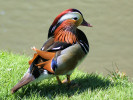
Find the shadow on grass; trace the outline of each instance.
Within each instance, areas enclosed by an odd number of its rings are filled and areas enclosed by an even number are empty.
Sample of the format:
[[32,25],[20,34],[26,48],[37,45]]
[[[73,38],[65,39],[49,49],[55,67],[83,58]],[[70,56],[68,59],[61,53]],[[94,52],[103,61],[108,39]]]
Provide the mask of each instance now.
[[57,95],[62,95],[64,94],[68,96],[69,97],[70,97],[76,93],[81,94],[79,93],[85,92],[83,91],[90,89],[88,90],[94,91],[94,90],[99,88],[102,89],[107,89],[111,82],[106,78],[102,78],[95,74],[89,74],[91,75],[87,74],[89,75],[83,75],[80,77],[75,78],[72,82],[70,86],[63,84],[60,85],[56,84],[44,84],[46,83],[39,85],[40,86],[34,84],[27,87],[22,88],[22,90],[23,92],[18,91],[15,95],[17,98],[18,96],[22,98],[25,96],[27,98],[31,97],[32,93],[33,95],[37,93],[38,94],[42,97],[48,97],[50,99],[54,98]]

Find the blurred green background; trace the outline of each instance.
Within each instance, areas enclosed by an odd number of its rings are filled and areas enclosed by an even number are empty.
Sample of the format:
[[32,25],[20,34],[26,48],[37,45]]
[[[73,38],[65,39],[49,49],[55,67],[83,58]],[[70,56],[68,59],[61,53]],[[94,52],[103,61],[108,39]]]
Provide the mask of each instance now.
[[117,66],[121,71],[126,72],[127,75],[131,77],[133,76],[133,19],[133,0],[65,0],[67,1],[59,0],[0,0],[0,50],[6,50],[22,54],[24,53],[32,57],[34,52],[29,48],[34,46],[39,49],[42,45],[47,39],[48,30],[55,17],[60,13],[65,10],[69,8],[76,8],[82,12],[86,21],[93,25],[93,28],[82,27],[80,26],[79,28],[84,31],[88,38],[90,45],[90,51],[87,57],[79,67],[82,71],[89,72],[89,73],[94,72],[102,73],[105,75],[109,72],[105,69],[112,70]]

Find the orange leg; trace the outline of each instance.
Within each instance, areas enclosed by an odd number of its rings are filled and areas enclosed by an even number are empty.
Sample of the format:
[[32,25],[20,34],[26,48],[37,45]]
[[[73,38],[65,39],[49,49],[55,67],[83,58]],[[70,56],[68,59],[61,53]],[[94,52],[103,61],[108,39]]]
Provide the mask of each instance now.
[[71,83],[70,79],[70,75],[67,75],[67,79],[63,80],[62,83],[66,83],[70,84]]
[[56,78],[58,82],[58,84],[61,84],[62,83],[60,79],[59,80],[59,76],[56,76]]
[[64,80],[60,83],[65,84],[66,82],[69,87],[70,88],[80,87],[79,86],[79,85],[74,83],[70,84],[71,83],[70,79],[70,75],[67,75],[67,79]]
[[70,79],[70,75],[67,75],[67,82],[70,83],[71,83]]

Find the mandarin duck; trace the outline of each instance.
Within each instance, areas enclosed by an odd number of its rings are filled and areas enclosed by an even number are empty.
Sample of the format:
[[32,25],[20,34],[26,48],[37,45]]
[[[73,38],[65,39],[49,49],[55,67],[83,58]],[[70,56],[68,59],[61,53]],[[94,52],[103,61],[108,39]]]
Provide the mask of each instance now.
[[[75,9],[68,9],[64,11],[57,16],[50,27],[48,33],[48,39],[43,45],[41,49],[39,50],[34,47],[32,49],[36,52],[33,57],[29,62],[30,67],[29,67],[27,71],[21,80],[11,89],[11,93],[13,93],[25,85],[31,82],[34,82],[39,81],[43,79],[50,78],[55,76],[57,79],[58,83],[70,83],[70,76],[76,67],[87,54],[89,51],[89,44],[85,34],[79,29],[77,27],[81,25],[84,26],[91,27],[91,25],[85,21],[82,14],[79,10]],[[66,75],[67,79],[62,81],[59,79],[59,75]]]

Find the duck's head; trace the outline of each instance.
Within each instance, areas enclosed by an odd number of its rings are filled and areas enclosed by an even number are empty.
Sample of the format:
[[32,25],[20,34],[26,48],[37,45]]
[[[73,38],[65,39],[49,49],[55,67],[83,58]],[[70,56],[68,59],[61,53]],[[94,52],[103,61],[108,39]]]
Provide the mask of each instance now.
[[[64,11],[57,16],[53,22],[50,28],[49,27],[49,31],[48,38],[52,36],[53,36],[54,31],[63,23],[65,22],[65,23],[74,24],[76,28],[77,27],[81,25],[82,26],[93,27],[88,23],[87,23],[83,17],[83,15],[79,10],[75,9],[68,9]],[[62,24],[64,25],[66,24]]]

